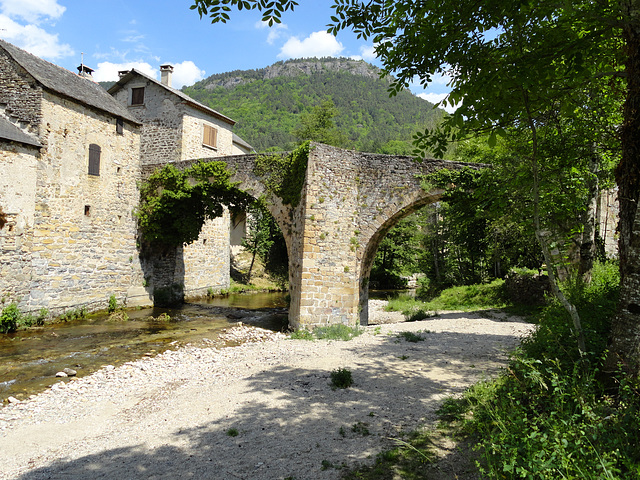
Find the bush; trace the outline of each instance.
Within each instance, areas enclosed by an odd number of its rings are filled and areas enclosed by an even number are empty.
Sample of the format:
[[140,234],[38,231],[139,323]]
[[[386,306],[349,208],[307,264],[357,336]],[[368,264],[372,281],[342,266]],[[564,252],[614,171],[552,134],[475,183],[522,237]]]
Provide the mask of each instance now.
[[15,303],[11,303],[6,307],[2,310],[2,314],[0,316],[0,333],[11,333],[17,331],[18,325],[20,321],[22,316]]
[[[640,384],[621,372],[603,374],[606,355],[605,344],[609,331],[609,319],[615,310],[618,286],[616,267],[609,265],[599,265],[594,270],[592,285],[575,283],[564,287],[581,314],[589,351],[583,359],[579,356],[568,318],[563,308],[554,303],[546,307],[539,316],[540,326],[513,356],[506,373],[493,382],[475,384],[465,395],[467,418],[464,430],[475,432],[482,458],[482,472],[489,478],[517,479],[522,478],[554,480],[560,478],[601,479],[640,479],[640,445],[637,441],[637,433],[640,429]],[[618,385],[616,393],[606,388],[612,380]],[[456,409],[455,417],[464,417]],[[606,376],[607,385],[601,382]]]
[[108,306],[108,313],[112,313],[116,311],[117,307],[117,300],[114,294],[109,297]]
[[331,372],[330,376],[331,378],[331,384],[334,389],[340,388],[343,389],[350,387],[353,383],[352,375],[351,371],[345,368],[341,368]]

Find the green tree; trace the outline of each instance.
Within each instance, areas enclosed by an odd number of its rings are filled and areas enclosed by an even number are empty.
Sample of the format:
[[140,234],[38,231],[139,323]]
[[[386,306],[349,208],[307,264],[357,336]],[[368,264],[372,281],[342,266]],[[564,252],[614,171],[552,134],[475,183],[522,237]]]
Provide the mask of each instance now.
[[[612,325],[611,348],[635,375],[640,374],[640,227],[640,44],[640,2],[636,0],[615,0],[560,2],[548,0],[507,2],[488,0],[479,7],[477,2],[466,0],[455,2],[399,0],[334,0],[331,33],[348,28],[365,38],[371,38],[376,46],[376,52],[388,73],[393,72],[397,77],[394,88],[402,88],[416,77],[427,85],[436,74],[452,76],[449,104],[461,103],[454,114],[446,118],[442,127],[426,130],[418,139],[418,146],[442,152],[448,140],[463,138],[470,133],[487,132],[492,145],[508,126],[528,126],[532,142],[529,159],[536,180],[540,159],[538,140],[539,114],[546,111],[550,102],[557,102],[565,112],[584,109],[583,98],[574,94],[598,78],[623,79],[625,99],[621,129],[621,159],[616,172],[620,200],[619,245],[621,281],[620,307]],[[259,9],[270,24],[279,23],[282,13],[298,5],[294,0],[195,0],[193,7],[202,15],[210,15],[213,22],[228,21],[231,7]],[[540,200],[539,191],[535,188],[534,199]],[[542,230],[536,225],[539,238]]]
[[346,145],[347,141],[346,137],[336,126],[333,119],[337,116],[338,111],[333,101],[329,99],[325,99],[318,105],[314,107],[310,113],[302,115],[299,126],[291,132],[301,141],[309,140],[340,147]]
[[242,240],[242,245],[252,256],[250,267],[246,275],[246,282],[250,283],[256,256],[265,260],[274,243],[271,232],[275,225],[275,221],[271,215],[261,202],[257,201],[251,205],[247,211],[247,232],[245,236]]

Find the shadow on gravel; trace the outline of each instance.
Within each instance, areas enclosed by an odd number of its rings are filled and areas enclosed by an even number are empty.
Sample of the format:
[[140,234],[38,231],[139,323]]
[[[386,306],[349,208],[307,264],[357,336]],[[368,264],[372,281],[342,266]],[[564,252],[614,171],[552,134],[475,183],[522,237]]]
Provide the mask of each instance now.
[[[516,338],[502,335],[421,332],[422,341],[412,343],[396,336],[386,336],[377,345],[359,345],[357,339],[347,345],[359,354],[355,362],[345,365],[336,357],[328,367],[318,368],[317,360],[310,355],[296,368],[276,366],[239,381],[247,383],[244,398],[250,400],[236,408],[228,418],[219,413],[220,405],[207,402],[207,388],[219,388],[214,384],[208,385],[179,411],[163,412],[168,416],[181,415],[182,411],[199,416],[197,427],[166,432],[169,439],[164,446],[153,448],[143,445],[112,449],[73,460],[62,460],[20,476],[21,480],[50,479],[296,479],[340,479],[345,467],[372,462],[378,452],[396,446],[394,440],[424,424],[435,424],[437,419],[434,413],[445,397],[460,392],[483,376],[475,364],[485,362],[495,372],[494,360],[502,358],[505,340],[514,345]],[[457,449],[444,453],[448,460],[441,469],[425,466],[425,477],[441,480],[476,477],[459,475],[463,466]],[[355,384],[349,389],[331,390],[330,370],[341,367],[350,368]],[[471,355],[471,347],[483,346],[481,355]],[[143,424],[151,422],[142,411],[139,420]],[[124,445],[127,441],[126,432],[117,432]]]

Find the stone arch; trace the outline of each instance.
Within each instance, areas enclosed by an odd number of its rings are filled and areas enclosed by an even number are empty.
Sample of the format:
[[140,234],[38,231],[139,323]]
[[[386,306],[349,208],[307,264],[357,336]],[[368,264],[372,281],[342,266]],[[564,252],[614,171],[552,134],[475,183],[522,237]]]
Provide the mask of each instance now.
[[438,201],[443,191],[437,189],[429,192],[425,192],[425,195],[417,200],[413,203],[405,206],[393,215],[385,220],[368,240],[364,250],[360,271],[360,277],[359,281],[360,289],[360,304],[359,308],[360,314],[360,325],[368,325],[369,278],[374,259],[380,244],[390,230],[400,221],[425,206]]
[[[239,188],[257,198],[266,194],[268,208],[281,229],[285,239],[289,261],[290,304],[289,323],[292,328],[313,328],[317,326],[333,324],[355,325],[367,322],[368,279],[374,255],[384,234],[402,218],[423,206],[438,200],[442,192],[438,190],[425,191],[422,187],[424,175],[443,169],[484,168],[484,165],[428,159],[417,162],[413,157],[372,154],[346,150],[312,142],[299,205],[284,205],[281,200],[268,192],[262,180],[253,173],[257,154],[210,158],[203,161],[224,161],[234,172],[233,180],[240,182]],[[176,162],[178,168],[188,166],[200,160]]]

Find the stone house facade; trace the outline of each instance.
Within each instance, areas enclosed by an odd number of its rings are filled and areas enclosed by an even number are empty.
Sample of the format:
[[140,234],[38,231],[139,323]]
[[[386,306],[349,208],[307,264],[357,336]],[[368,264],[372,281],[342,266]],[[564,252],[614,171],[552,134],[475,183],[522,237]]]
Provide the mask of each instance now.
[[89,309],[104,308],[110,294],[124,300],[141,277],[141,271],[136,266],[136,223],[132,213],[138,201],[140,122],[97,84],[40,59],[4,41],[0,41],[0,174],[0,207],[9,221],[0,232],[0,301],[17,302],[22,311],[34,311],[44,307],[53,313],[72,307],[83,306]]
[[[172,67],[164,64],[161,68],[161,82],[134,69],[121,72],[119,80],[109,89],[109,93],[142,123],[141,137],[140,160],[142,166],[159,165],[193,159],[219,157],[250,152],[252,147],[232,133],[233,120],[194,100],[171,86]],[[206,294],[209,289],[218,290],[229,288],[230,256],[230,214],[226,211],[222,217],[206,222],[197,240],[173,252],[147,256],[143,260],[143,268],[154,289],[162,289],[171,293],[171,300],[176,295],[200,296]]]
[[[144,165],[194,158],[228,155],[249,150],[249,146],[231,132],[233,121],[171,88],[163,71],[164,84],[136,71],[125,72],[110,94],[89,78],[91,69],[81,66],[76,74],[38,58],[0,39],[0,212],[6,219],[6,225],[0,229],[0,310],[10,302],[16,302],[21,310],[33,312],[45,307],[54,315],[79,306],[93,311],[106,308],[111,295],[130,306],[152,304],[155,288],[179,283],[186,296],[229,287],[229,216],[207,224],[198,241],[177,252],[173,260],[139,258],[137,223],[133,213],[139,202],[138,182]],[[132,91],[137,88],[135,96],[132,106]]]

